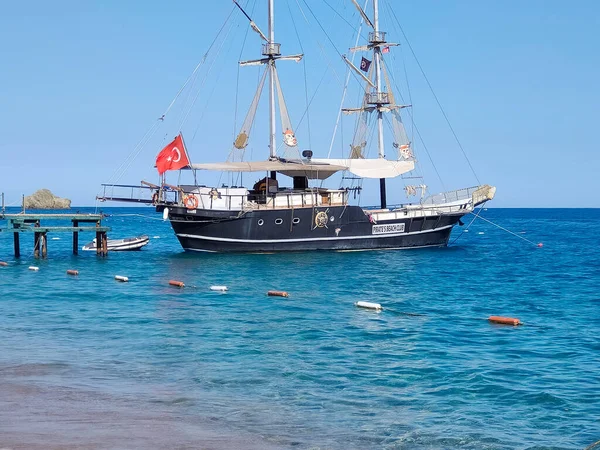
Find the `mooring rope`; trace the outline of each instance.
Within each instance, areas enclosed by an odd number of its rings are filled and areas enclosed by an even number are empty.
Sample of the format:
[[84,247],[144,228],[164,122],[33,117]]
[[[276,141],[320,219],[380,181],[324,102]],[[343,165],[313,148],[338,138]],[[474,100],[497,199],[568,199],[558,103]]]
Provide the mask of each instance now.
[[[483,220],[510,234],[511,234],[531,244],[536,246],[540,246],[540,244],[534,242],[524,237],[493,222],[481,216],[476,216]],[[472,212],[470,212],[470,214],[475,214]]]
[[482,211],[483,211],[483,206],[485,205],[485,201],[481,206],[479,210],[475,216],[467,226],[467,227],[463,229],[463,231],[449,244],[452,245],[468,230],[473,223],[479,216]]

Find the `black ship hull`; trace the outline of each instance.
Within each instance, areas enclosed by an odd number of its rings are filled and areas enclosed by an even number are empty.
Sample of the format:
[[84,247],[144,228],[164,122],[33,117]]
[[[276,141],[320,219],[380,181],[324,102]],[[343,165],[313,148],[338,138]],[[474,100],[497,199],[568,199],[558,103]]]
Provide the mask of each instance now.
[[464,213],[431,215],[424,217],[413,217],[407,212],[405,217],[375,221],[358,206],[335,206],[331,207],[262,210],[255,210],[242,213],[201,209],[191,210],[180,207],[169,208],[169,218],[178,239],[185,251],[214,252],[248,252],[252,253],[321,250],[354,251],[364,250],[442,247],[447,245],[452,228]]

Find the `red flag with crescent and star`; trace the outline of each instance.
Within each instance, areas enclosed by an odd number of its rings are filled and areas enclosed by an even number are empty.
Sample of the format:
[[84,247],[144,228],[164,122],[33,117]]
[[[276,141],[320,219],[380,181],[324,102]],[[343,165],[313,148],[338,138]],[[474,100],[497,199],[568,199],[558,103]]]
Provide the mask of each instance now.
[[156,167],[160,175],[169,170],[178,170],[187,166],[190,164],[181,134],[179,134],[173,141],[163,148],[156,158]]

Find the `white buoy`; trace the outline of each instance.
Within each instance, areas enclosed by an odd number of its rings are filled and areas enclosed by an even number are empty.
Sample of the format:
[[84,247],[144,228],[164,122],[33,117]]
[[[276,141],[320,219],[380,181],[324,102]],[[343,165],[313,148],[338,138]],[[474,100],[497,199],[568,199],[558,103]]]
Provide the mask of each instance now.
[[29,268],[28,269],[32,271],[39,271],[39,267],[33,266],[29,266]]
[[165,222],[168,218],[169,214],[169,210],[166,206],[165,209],[163,211],[163,219]]
[[223,292],[228,291],[228,290],[227,286],[215,285],[210,287],[210,290],[213,291]]
[[129,282],[128,277],[124,276],[116,275],[115,278],[115,280],[123,282]]
[[355,306],[363,308],[375,310],[379,311],[383,309],[381,305],[377,303],[368,302],[364,301],[359,301],[355,303]]

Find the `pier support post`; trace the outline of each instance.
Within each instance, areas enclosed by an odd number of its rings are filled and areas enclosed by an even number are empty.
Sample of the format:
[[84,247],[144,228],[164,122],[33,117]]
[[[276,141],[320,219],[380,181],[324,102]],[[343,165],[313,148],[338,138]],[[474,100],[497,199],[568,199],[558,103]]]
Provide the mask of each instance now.
[[[73,233],[73,237],[72,241],[73,245],[73,253],[74,255],[78,255],[78,245],[79,247],[78,240],[78,231],[74,231]],[[79,222],[77,220],[73,220],[72,223],[73,223],[73,227],[77,227],[79,226]]]
[[[99,255],[101,254],[102,248],[102,238],[101,233],[102,232],[98,231],[96,233],[96,254]],[[96,223],[96,228],[100,227],[101,223],[102,222],[98,221]]]
[[106,232],[102,232],[102,250],[103,256],[107,256],[108,251],[107,246],[107,237]]
[[[34,231],[34,257],[39,259],[40,255],[41,244],[40,241],[41,233],[36,231],[35,233]],[[40,221],[36,220],[34,224],[34,228],[39,228],[40,226]]]
[[39,258],[40,256],[40,234],[42,233],[34,232],[34,256],[35,258]]
[[102,239],[101,232],[96,232],[96,254],[99,255],[101,254],[102,244]]
[[43,233],[40,233],[41,245],[41,252],[42,258],[46,258],[47,256],[47,235],[45,232],[41,232]]
[[20,239],[19,232],[14,232],[14,256],[18,258],[19,256],[20,258]]

